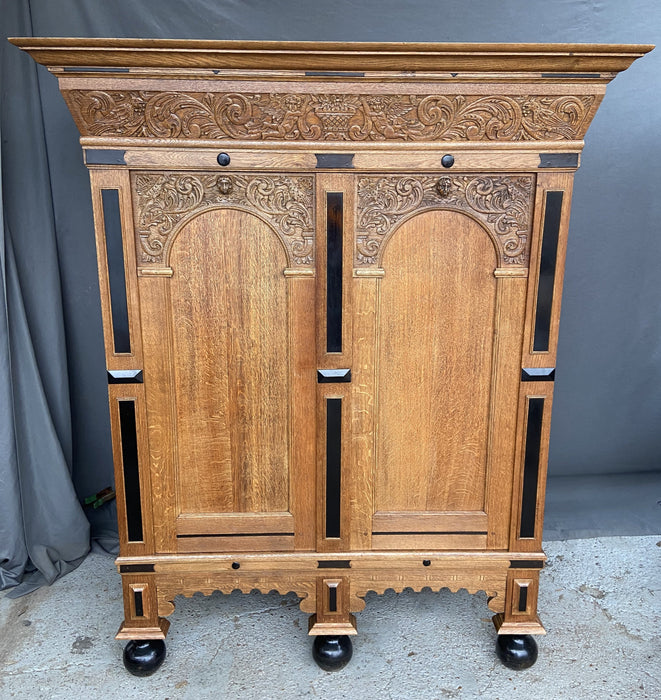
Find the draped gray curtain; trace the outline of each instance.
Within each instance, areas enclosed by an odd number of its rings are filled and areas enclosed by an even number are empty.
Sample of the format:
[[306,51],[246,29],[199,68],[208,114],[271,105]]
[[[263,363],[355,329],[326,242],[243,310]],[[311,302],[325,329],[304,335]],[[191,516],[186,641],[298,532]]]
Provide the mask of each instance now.
[[[89,187],[75,127],[58,90],[56,79],[3,39],[9,35],[234,39],[375,41],[464,41],[661,43],[661,4],[656,0],[556,0],[474,0],[336,0],[330,3],[295,0],[0,0],[0,150],[2,186],[0,265],[0,586],[12,586],[30,572],[27,585],[54,579],[79,561],[89,546],[89,526],[78,501],[113,483],[107,395]],[[607,96],[591,127],[575,185],[551,437],[550,474],[562,475],[652,471],[661,469],[661,289],[661,209],[658,205],[658,165],[661,160],[660,47],[609,85]],[[114,506],[110,504],[88,513],[93,537],[111,548],[116,542]]]
[[[45,582],[49,583],[76,566],[89,550],[89,525],[81,508],[71,480],[72,456],[72,437],[62,299],[48,164],[36,67],[2,42],[1,55],[0,147],[2,196],[0,238],[0,456],[0,587],[5,588],[24,582],[11,593],[21,594]],[[3,3],[0,13],[3,24],[17,34],[31,34],[29,5],[10,1]]]

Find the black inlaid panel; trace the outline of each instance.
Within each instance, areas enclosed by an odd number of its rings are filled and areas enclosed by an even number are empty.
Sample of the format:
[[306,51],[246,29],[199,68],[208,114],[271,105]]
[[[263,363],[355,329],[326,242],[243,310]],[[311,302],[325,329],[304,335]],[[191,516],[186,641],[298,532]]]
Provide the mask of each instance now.
[[528,594],[528,586],[519,586],[519,597],[518,608],[519,612],[525,612],[527,608]]
[[329,612],[337,612],[337,587],[332,585],[329,589]]
[[139,469],[136,424],[135,402],[131,400],[123,400],[118,402],[119,406],[120,430],[121,439],[126,512],[128,536],[129,541],[143,541]]
[[543,568],[544,562],[541,560],[512,560],[510,563],[510,568],[517,568],[528,569]]
[[578,153],[540,153],[539,155],[540,159],[539,168],[578,168]]
[[351,560],[318,560],[318,568],[351,568]]
[[549,381],[553,382],[555,378],[555,368],[523,368],[522,370],[521,381],[526,382]]
[[341,534],[340,524],[341,508],[341,420],[342,400],[338,398],[327,398],[326,403],[327,415],[326,430],[326,538],[339,538]]
[[142,590],[133,590],[134,596],[135,613],[136,617],[143,617],[144,615],[143,601]]
[[347,383],[351,382],[351,369],[319,369],[317,372],[317,379],[318,383]]
[[131,353],[125,275],[125,265],[122,241],[121,220],[119,202],[119,192],[115,189],[103,189],[102,196],[103,214],[109,282],[114,345],[115,353]]
[[355,155],[351,153],[342,154],[316,154],[316,158],[317,162],[316,167],[318,169],[353,169],[354,167],[353,160]]
[[119,569],[121,573],[135,573],[154,572],[155,568],[154,564],[132,564],[127,565],[120,565]]
[[521,507],[520,538],[533,538],[535,534],[536,507],[539,473],[540,450],[544,405],[544,398],[529,398],[528,403],[528,414],[525,449],[523,486]]
[[533,351],[549,351],[550,331],[558,245],[563,196],[563,191],[547,191],[546,200],[538,286]]
[[342,278],[343,266],[342,262],[343,250],[343,194],[330,192],[327,195],[327,278],[326,303],[327,352],[342,352]]
[[125,156],[125,151],[121,150],[97,149],[85,149],[85,162],[89,165],[126,165]]
[[108,370],[107,372],[109,384],[126,384],[143,383],[143,375],[142,370]]

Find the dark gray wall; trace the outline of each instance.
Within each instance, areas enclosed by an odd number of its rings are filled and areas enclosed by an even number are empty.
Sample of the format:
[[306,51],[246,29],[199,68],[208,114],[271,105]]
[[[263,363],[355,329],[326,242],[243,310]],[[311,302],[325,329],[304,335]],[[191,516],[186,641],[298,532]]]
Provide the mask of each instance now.
[[[661,142],[660,93],[661,49],[657,49],[613,82],[588,134],[583,164],[576,177],[559,351],[550,465],[552,475],[661,470],[661,220],[658,191]],[[295,40],[460,41],[661,43],[661,4],[656,0],[603,1],[567,0],[462,1],[391,0],[320,3],[291,0],[224,2],[209,0],[96,1],[90,0],[31,0],[34,34],[45,36],[93,36]],[[44,105],[64,296],[73,407],[75,481],[81,495],[110,483],[111,469],[103,353],[87,173],[82,166],[76,131],[52,76],[41,70],[40,81]]]

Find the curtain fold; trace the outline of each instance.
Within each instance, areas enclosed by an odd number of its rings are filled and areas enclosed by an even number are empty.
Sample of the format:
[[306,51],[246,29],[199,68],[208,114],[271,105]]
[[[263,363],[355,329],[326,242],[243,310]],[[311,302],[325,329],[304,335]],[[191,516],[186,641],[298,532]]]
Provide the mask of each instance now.
[[[89,549],[89,526],[72,484],[72,439],[66,351],[61,290],[47,154],[36,66],[29,58],[9,45],[3,38],[0,56],[0,181],[2,197],[0,204],[0,469],[0,588],[14,587],[9,596],[19,596],[43,584],[50,583],[79,564]],[[33,34],[28,0],[1,0],[0,12],[7,35],[27,36]]]

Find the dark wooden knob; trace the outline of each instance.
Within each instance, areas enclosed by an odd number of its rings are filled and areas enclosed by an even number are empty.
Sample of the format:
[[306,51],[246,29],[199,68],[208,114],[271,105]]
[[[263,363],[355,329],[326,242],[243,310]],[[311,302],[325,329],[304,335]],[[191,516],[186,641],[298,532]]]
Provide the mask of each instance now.
[[222,152],[217,156],[217,160],[218,164],[222,166],[226,166],[230,164],[230,159],[231,161],[229,154]]
[[454,156],[450,155],[451,154],[447,154],[442,157],[441,162],[442,166],[446,168],[451,168],[454,164]]

